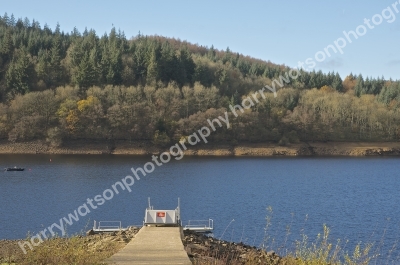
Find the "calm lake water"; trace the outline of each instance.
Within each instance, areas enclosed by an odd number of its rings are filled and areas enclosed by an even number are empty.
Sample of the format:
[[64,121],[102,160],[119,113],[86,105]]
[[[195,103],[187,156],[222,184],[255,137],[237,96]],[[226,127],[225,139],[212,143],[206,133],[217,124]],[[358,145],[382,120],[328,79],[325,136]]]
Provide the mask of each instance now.
[[[183,222],[196,219],[214,219],[215,237],[259,246],[267,238],[266,245],[275,250],[285,247],[290,249],[304,232],[312,242],[323,229],[323,223],[330,227],[330,239],[335,244],[337,239],[341,239],[342,247],[350,252],[358,242],[374,244],[371,253],[380,253],[382,257],[378,262],[387,261],[400,264],[400,251],[396,245],[400,236],[400,158],[245,158],[223,157],[185,157],[179,161],[173,161],[155,169],[153,173],[143,177],[132,186],[132,192],[122,191],[91,212],[68,228],[69,235],[87,230],[93,225],[93,220],[120,220],[124,226],[142,224],[148,196],[156,209],[174,209],[177,205],[177,197],[181,198],[181,213]],[[130,167],[141,167],[152,159],[148,156],[46,155],[0,155],[0,168],[15,166],[26,167],[25,172],[0,172],[0,239],[16,239],[25,238],[28,232],[36,233],[51,225],[75,210],[89,198],[93,198],[127,175],[131,175]],[[267,216],[271,217],[266,234]],[[272,207],[272,213],[266,210]]]

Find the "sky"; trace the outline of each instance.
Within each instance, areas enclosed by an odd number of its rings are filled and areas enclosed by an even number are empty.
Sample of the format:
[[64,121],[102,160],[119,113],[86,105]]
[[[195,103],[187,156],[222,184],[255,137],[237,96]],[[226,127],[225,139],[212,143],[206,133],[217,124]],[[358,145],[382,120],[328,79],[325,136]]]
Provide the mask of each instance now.
[[59,22],[62,31],[71,32],[75,26],[82,33],[85,28],[94,29],[98,35],[109,33],[112,27],[124,31],[127,38],[135,37],[139,32],[145,35],[158,35],[177,38],[209,47],[213,44],[216,49],[225,50],[228,46],[231,51],[279,64],[284,64],[291,67],[301,67],[306,70],[321,70],[325,72],[336,71],[344,78],[351,73],[370,77],[400,80],[400,55],[399,51],[400,37],[400,3],[394,0],[372,0],[364,1],[356,0],[316,1],[281,0],[269,1],[265,0],[231,1],[206,0],[200,1],[153,1],[117,0],[109,1],[77,0],[61,1],[47,0],[25,1],[10,1],[0,0],[0,16],[5,12],[18,18],[28,18],[38,20],[43,28],[45,22],[53,30]]

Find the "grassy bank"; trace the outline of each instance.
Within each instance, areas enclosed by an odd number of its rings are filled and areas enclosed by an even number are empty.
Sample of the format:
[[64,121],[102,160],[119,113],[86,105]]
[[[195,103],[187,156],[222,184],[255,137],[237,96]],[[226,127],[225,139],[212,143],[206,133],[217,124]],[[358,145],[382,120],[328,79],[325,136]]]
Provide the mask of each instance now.
[[130,229],[126,232],[110,233],[84,236],[78,235],[67,238],[54,238],[45,241],[31,251],[27,247],[25,255],[18,244],[19,240],[4,240],[0,241],[0,265],[7,264],[19,264],[23,265],[44,264],[53,265],[66,264],[89,265],[95,265],[104,264],[104,260],[116,253],[126,245],[134,236],[139,229]]
[[[212,144],[191,146],[187,144],[188,150],[184,151],[184,155],[199,156],[264,156],[268,157],[277,156],[400,156],[400,142],[329,142],[325,143],[317,142],[312,143],[301,143],[282,146],[275,143],[243,143],[236,145],[223,144],[219,145]],[[168,150],[170,146],[162,147],[154,145],[150,142],[139,142],[117,141],[112,143],[99,141],[76,140],[67,143],[60,147],[53,147],[42,141],[37,141],[18,143],[11,143],[7,141],[0,141],[0,154],[114,154],[145,155],[158,154]]]

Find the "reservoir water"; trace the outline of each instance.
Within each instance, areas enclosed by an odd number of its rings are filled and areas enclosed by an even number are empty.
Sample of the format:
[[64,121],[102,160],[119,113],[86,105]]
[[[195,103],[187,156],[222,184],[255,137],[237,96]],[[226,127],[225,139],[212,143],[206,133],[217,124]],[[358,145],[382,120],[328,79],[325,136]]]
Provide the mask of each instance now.
[[397,246],[400,236],[400,158],[352,158],[348,157],[326,158],[187,157],[179,161],[174,160],[161,166],[156,166],[154,172],[142,177],[131,186],[132,191],[123,190],[94,209],[87,202],[88,198],[92,199],[128,175],[132,175],[131,169],[140,167],[152,160],[150,156],[62,155],[0,155],[0,168],[18,166],[25,167],[25,172],[0,172],[0,239],[25,239],[28,233],[35,234],[72,213],[85,203],[90,211],[66,228],[69,235],[90,229],[94,220],[121,220],[123,226],[142,224],[148,196],[156,209],[174,209],[177,205],[177,197],[181,199],[181,213],[184,224],[189,220],[213,218],[214,222],[214,237],[258,246],[263,245],[278,252],[294,248],[295,241],[305,234],[311,242],[315,240],[325,224],[330,228],[330,240],[334,245],[340,238],[343,251],[351,252],[356,244],[373,243],[371,254],[379,254],[377,262],[400,263],[400,252]]

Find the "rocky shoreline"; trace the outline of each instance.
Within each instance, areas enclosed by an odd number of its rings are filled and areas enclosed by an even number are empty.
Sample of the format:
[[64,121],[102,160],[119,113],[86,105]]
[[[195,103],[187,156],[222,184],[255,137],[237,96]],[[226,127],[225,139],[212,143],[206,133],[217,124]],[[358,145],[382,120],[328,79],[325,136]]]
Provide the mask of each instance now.
[[[306,143],[292,144],[285,146],[280,146],[274,143],[262,143],[258,144],[250,143],[245,143],[237,145],[204,145],[189,146],[188,150],[184,151],[184,155],[189,156],[254,156],[273,157],[286,156],[290,157],[301,156],[400,156],[400,142],[335,142],[321,143],[318,142],[314,143]],[[11,143],[4,140],[0,142],[0,154],[104,154],[127,155],[147,155],[158,154],[169,150],[169,147],[164,148],[156,146],[149,142],[144,141],[140,142],[114,141],[113,143],[102,141],[94,141],[78,140],[66,143],[61,147],[53,147],[43,141],[37,141],[18,143]]]
[[195,264],[230,264],[234,265],[251,264],[264,264],[275,265],[283,263],[284,259],[278,255],[273,251],[266,251],[258,248],[240,243],[229,242],[211,237],[209,237],[203,234],[190,231],[184,231],[183,243],[190,259]]

